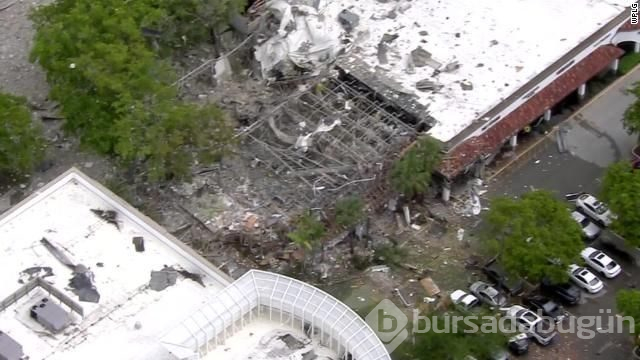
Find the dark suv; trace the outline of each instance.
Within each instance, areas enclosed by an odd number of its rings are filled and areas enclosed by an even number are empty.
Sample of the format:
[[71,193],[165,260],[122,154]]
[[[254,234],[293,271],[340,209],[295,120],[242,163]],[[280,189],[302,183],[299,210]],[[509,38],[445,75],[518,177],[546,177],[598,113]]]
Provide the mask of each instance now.
[[574,305],[578,304],[581,298],[581,292],[579,288],[569,283],[565,283],[555,284],[551,282],[547,277],[541,280],[540,289],[542,292],[559,300],[563,303],[567,305]]
[[524,289],[524,282],[521,278],[509,276],[495,259],[493,259],[486,264],[482,269],[483,271],[489,279],[503,289],[508,293],[513,296],[517,296],[523,293]]

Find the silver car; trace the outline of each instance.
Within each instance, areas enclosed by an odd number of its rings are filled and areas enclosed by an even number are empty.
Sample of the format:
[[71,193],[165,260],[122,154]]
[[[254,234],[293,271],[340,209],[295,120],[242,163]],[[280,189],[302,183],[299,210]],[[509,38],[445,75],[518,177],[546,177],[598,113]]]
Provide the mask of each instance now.
[[481,281],[477,281],[470,286],[470,290],[472,294],[476,296],[479,300],[491,306],[501,307],[507,304],[507,299],[504,294],[503,294],[496,289],[490,285],[486,283]]
[[592,195],[586,193],[582,193],[576,200],[576,207],[581,210],[587,215],[593,219],[599,224],[604,227],[611,225],[612,221],[617,217],[612,213],[607,206]]
[[586,216],[578,211],[573,211],[570,216],[581,226],[583,234],[587,238],[591,240],[595,240],[600,234],[602,230],[599,226],[594,223]]

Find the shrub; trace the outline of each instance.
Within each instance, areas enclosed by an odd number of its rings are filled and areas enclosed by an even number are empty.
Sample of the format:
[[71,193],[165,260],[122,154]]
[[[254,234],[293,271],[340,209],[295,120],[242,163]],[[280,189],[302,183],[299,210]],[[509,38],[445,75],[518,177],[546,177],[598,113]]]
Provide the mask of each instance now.
[[42,158],[44,147],[44,141],[42,135],[41,128],[34,124],[31,113],[27,105],[26,99],[6,94],[0,93],[0,122],[3,126],[0,127],[0,179],[8,180],[12,177],[18,177],[30,173]]

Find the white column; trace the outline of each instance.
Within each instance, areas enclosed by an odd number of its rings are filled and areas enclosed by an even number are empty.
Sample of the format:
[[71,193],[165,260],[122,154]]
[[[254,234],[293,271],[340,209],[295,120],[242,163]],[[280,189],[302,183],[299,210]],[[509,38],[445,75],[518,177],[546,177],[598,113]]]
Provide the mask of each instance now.
[[547,109],[547,111],[546,109],[543,116],[544,120],[545,121],[550,121],[552,113],[551,115],[551,109]]
[[581,85],[577,88],[579,99],[581,100],[585,97],[586,91],[586,83]]
[[517,145],[518,141],[517,135],[518,134],[514,135],[510,138],[510,144],[511,148],[515,149]]
[[640,44],[639,42],[635,42],[634,45],[634,52],[636,53],[640,53]]
[[442,185],[442,199],[444,202],[448,202],[450,200],[451,190],[451,186],[450,182],[445,180]]
[[618,72],[619,64],[619,59],[614,59],[610,67],[613,72],[616,73]]

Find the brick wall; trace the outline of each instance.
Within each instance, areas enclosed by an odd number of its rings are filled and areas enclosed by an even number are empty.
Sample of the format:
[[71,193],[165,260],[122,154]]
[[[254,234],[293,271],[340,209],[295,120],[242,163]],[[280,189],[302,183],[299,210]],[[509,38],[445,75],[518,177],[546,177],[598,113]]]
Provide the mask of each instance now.
[[610,65],[612,61],[623,54],[623,50],[611,45],[606,45],[598,48],[591,54],[568,70],[549,85],[532,97],[524,104],[504,118],[497,124],[482,134],[466,141],[450,150],[440,165],[439,172],[447,178],[453,178],[482,156],[497,152],[508,139],[544,113],[545,110],[555,105],[588,80]]

